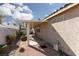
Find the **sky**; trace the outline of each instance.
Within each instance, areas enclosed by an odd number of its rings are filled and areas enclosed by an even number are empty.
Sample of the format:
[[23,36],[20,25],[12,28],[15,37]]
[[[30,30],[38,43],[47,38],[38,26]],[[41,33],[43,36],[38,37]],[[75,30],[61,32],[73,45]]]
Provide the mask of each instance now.
[[[3,4],[5,3],[0,3],[0,15],[4,16],[3,20],[3,24],[6,25],[8,23],[16,22],[19,23],[21,22],[17,20],[20,20],[18,19],[22,20],[22,19],[24,20],[27,19],[25,20],[29,19],[27,20],[34,19],[32,20],[44,19],[44,18],[52,13],[61,7],[62,7],[66,4],[64,3],[11,3]],[[15,21],[14,22],[14,20],[15,20]]]
[[23,5],[28,5],[31,10],[33,11],[34,19],[40,19],[38,18],[42,19],[47,16],[51,14],[52,12],[53,14],[53,10],[54,11],[61,7],[65,5],[65,3],[51,3],[53,4],[49,3],[38,3],[40,4],[36,3],[35,4],[31,3],[33,4],[25,4]]

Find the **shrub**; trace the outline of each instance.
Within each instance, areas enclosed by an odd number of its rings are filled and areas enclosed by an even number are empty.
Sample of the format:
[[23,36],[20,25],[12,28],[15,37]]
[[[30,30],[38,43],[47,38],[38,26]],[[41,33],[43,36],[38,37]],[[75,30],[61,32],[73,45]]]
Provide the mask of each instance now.
[[6,38],[6,43],[9,44],[10,44],[16,40],[16,36],[14,35],[7,35]]
[[8,34],[6,37],[6,42],[7,44],[11,44],[10,36]]
[[5,49],[7,46],[6,44],[2,44],[1,46],[0,44],[0,54],[3,53],[4,53]]
[[21,31],[17,31],[19,32],[16,32],[16,36],[18,40],[22,35],[26,35]]
[[23,35],[23,37],[22,35],[20,39],[23,41],[26,41],[27,39],[27,37]]

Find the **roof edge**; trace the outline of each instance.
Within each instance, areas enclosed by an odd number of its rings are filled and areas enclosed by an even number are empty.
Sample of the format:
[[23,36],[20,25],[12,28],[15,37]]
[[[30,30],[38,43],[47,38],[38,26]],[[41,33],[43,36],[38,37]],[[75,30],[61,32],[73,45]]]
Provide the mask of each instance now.
[[70,4],[69,6],[65,7],[62,9],[51,15],[44,19],[43,21],[46,21],[51,18],[67,10],[79,4],[77,3],[73,3],[75,4]]

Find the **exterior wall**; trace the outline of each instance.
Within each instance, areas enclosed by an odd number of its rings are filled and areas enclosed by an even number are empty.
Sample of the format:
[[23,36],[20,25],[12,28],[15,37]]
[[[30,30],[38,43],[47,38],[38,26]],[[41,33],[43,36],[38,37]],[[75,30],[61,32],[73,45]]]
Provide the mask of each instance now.
[[65,12],[64,12],[61,14],[57,16],[55,16],[55,17],[50,19],[50,21],[49,19],[47,24],[41,24],[40,27],[40,33],[37,34],[41,35],[38,37],[40,37],[52,44],[52,45],[57,44],[58,44],[59,41],[61,46],[61,47],[64,52],[70,55],[79,55],[79,5],[78,5],[74,7],[69,10],[68,10]]
[[7,42],[5,42],[7,34],[8,35],[15,35],[17,30],[18,29],[9,28],[5,27],[1,27],[0,25],[0,44],[5,44]]

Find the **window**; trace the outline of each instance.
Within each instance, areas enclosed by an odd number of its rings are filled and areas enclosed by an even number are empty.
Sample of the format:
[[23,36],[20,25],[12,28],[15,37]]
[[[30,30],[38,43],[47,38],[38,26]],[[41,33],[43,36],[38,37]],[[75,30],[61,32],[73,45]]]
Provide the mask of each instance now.
[[40,32],[40,29],[37,29],[37,32]]
[[40,32],[40,27],[37,27],[36,30],[36,32]]

